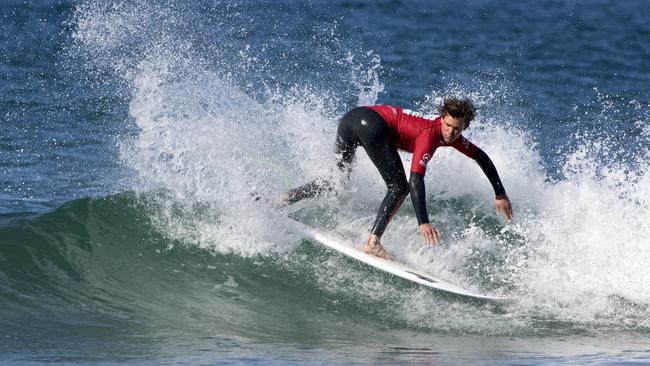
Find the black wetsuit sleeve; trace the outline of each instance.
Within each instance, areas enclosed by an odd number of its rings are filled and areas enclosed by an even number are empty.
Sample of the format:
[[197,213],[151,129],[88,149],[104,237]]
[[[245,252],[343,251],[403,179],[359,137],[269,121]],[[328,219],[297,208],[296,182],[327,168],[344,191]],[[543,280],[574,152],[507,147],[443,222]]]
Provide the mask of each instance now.
[[484,151],[479,148],[477,148],[473,158],[478,164],[486,176],[489,180],[494,190],[496,196],[500,195],[505,194],[505,190],[497,172],[496,168],[493,163],[489,157]]
[[409,187],[412,200],[418,222],[419,225],[429,223],[429,219],[426,207],[425,192],[425,186],[423,177],[424,176],[417,172],[411,172],[409,182]]

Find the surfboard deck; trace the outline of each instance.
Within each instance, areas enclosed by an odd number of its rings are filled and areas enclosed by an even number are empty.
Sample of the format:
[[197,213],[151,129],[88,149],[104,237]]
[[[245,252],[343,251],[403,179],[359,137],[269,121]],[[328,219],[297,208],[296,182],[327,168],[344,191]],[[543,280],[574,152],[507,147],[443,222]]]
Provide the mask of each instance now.
[[415,269],[394,260],[388,260],[364,253],[361,249],[357,248],[354,243],[337,238],[332,235],[289,218],[288,223],[298,232],[304,236],[338,252],[380,270],[424,286],[445,292],[466,297],[499,302],[508,300],[508,298],[483,294],[468,290]]

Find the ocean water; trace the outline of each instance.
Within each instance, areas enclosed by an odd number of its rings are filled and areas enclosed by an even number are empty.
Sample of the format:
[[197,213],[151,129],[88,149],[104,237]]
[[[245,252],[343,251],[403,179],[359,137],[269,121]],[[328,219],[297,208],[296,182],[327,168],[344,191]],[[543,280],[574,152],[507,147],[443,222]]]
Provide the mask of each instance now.
[[[0,5],[0,364],[566,364],[650,364],[650,22],[650,4],[646,1],[362,1],[7,1]],[[383,240],[390,253],[401,261],[471,289],[512,298],[505,304],[468,300],[425,289],[371,269],[303,239],[281,224],[277,212],[251,199],[252,194],[270,197],[313,178],[334,174],[332,150],[337,118],[356,105],[392,104],[431,114],[445,95],[471,96],[479,113],[465,135],[491,155],[514,205],[515,220],[506,222],[494,213],[491,187],[475,164],[454,151],[438,151],[429,165],[426,181],[429,215],[442,234],[441,246],[423,247],[413,209],[408,200],[389,227]],[[362,244],[384,191],[383,181],[361,150],[350,181],[335,195],[308,202],[295,215],[311,223]]]

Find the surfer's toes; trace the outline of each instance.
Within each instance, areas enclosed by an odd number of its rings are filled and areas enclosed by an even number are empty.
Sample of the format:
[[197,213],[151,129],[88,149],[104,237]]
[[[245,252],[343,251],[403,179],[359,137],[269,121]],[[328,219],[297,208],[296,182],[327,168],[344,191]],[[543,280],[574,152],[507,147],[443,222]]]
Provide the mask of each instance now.
[[286,194],[282,194],[274,199],[273,204],[272,202],[273,207],[277,209],[282,208],[290,204],[290,200],[288,195]]
[[378,244],[371,246],[367,244],[366,244],[363,249],[363,250],[366,254],[370,254],[387,260],[392,260],[392,259],[386,250],[379,244]]
[[375,256],[388,260],[392,260],[391,256],[382,248],[381,250],[376,253],[375,252]]

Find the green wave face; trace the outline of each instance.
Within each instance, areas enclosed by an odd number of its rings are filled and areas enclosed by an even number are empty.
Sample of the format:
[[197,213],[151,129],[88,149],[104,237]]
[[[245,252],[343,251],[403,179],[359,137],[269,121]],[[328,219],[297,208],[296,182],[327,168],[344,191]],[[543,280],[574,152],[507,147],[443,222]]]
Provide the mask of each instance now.
[[[30,339],[14,338],[21,347],[39,349],[58,337],[64,340],[74,334],[86,334],[91,341],[123,345],[127,353],[139,354],[162,340],[203,339],[209,346],[241,340],[338,347],[342,345],[374,344],[378,338],[368,339],[368,335],[388,325],[397,329],[409,325],[409,321],[401,316],[403,296],[432,297],[431,293],[371,270],[307,242],[297,241],[293,250],[249,257],[202,248],[165,237],[151,225],[146,201],[129,192],[100,199],[82,199],[68,203],[49,213],[30,219],[21,219],[1,227],[0,278],[2,329],[13,335],[22,327]],[[368,298],[363,292],[375,293],[376,289],[382,292]],[[44,339],[35,339],[33,334],[41,334]]]
[[[155,219],[158,202],[168,199],[161,193],[138,194],[123,193],[103,198],[73,201],[38,217],[14,220],[0,227],[0,331],[11,336],[3,347],[42,353],[44,349],[70,349],[83,360],[104,358],[96,355],[98,347],[123,350],[124,359],[181,354],[185,344],[226,358],[230,352],[239,359],[251,353],[295,352],[295,347],[316,348],[332,361],[348,360],[362,349],[364,357],[373,357],[374,352],[396,352],[403,358],[402,349],[422,348],[411,355],[416,359],[431,352],[430,342],[444,334],[447,350],[454,349],[453,338],[480,335],[529,337],[592,334],[631,329],[612,325],[623,315],[635,323],[633,331],[644,333],[643,318],[633,317],[645,311],[625,298],[612,299],[612,310],[620,310],[617,316],[589,321],[568,319],[541,306],[528,304],[530,297],[516,281],[516,276],[495,278],[493,271],[522,238],[503,236],[509,244],[481,252],[475,247],[455,273],[469,283],[484,289],[503,291],[516,299],[513,303],[499,307],[489,303],[458,298],[429,290],[377,271],[290,234],[279,239],[284,249],[248,255],[226,250],[217,242],[198,244],[169,236]],[[471,215],[472,202],[451,198],[435,203],[442,210],[469,211],[473,223],[486,229],[496,225],[478,211]],[[332,211],[310,209],[299,212],[303,220],[335,227]],[[204,207],[189,215],[220,218]],[[453,247],[437,253],[442,258],[453,258]],[[106,359],[115,360],[115,353],[111,351]],[[468,224],[447,222],[450,227]],[[401,230],[398,216],[395,230]]]

